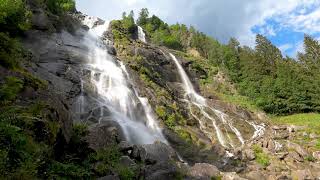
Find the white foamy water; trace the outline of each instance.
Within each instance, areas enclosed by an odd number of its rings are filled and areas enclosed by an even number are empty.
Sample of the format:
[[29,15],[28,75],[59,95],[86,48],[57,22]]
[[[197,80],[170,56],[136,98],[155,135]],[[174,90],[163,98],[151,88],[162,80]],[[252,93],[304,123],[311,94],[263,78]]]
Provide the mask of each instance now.
[[90,28],[89,32],[85,35],[83,43],[87,46],[89,51],[87,68],[91,71],[91,82],[95,87],[95,89],[99,97],[99,102],[102,107],[107,107],[111,113],[109,118],[115,121],[120,125],[125,136],[128,141],[135,144],[151,144],[157,141],[166,142],[156,121],[152,113],[151,107],[145,99],[137,96],[137,94],[129,82],[127,73],[123,65],[117,60],[108,54],[106,46],[101,37],[108,28],[108,23],[104,23],[100,25],[96,25],[97,18],[86,17],[83,23],[84,23]]
[[[206,99],[196,92],[188,76],[182,66],[174,55],[170,53],[171,58],[174,62],[177,68],[180,75],[185,93],[185,97],[184,101],[188,104],[191,115],[196,119],[197,119],[200,125],[200,128],[213,142],[216,138],[222,146],[227,148],[231,147],[235,147],[236,145],[233,139],[231,138],[230,133],[233,133],[237,138],[239,143],[242,145],[246,142],[245,141],[241,133],[233,124],[233,120],[225,113],[219,110],[209,106],[206,101]],[[252,138],[255,138],[263,134],[264,130],[263,126],[259,125],[256,125],[252,122],[248,122],[256,130]],[[216,137],[213,136],[212,128],[208,128],[212,126],[215,131]],[[209,121],[212,124],[208,124]],[[200,114],[196,112],[200,112]]]
[[139,40],[145,43],[146,43],[146,36],[144,32],[142,27],[138,26],[138,36]]

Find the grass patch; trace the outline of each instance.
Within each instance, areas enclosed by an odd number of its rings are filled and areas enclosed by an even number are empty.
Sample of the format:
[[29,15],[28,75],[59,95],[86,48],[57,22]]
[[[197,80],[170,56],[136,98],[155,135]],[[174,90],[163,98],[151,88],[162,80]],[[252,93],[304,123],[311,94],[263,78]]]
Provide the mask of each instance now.
[[266,167],[270,164],[270,160],[269,156],[265,153],[263,152],[262,148],[256,145],[252,147],[254,148],[253,149],[256,157],[256,160],[255,158],[256,162],[264,166],[265,167]]
[[311,132],[313,133],[320,134],[320,114],[313,113],[309,113],[307,114],[298,114],[287,116],[276,116],[271,118],[273,123],[278,124],[284,124],[291,125],[304,126],[306,127],[305,131]]
[[15,100],[18,94],[23,88],[23,84],[24,82],[22,80],[12,76],[7,76],[5,82],[0,88],[0,100],[5,101],[10,101]]
[[248,97],[239,95],[231,95],[220,93],[217,94],[223,101],[237,105],[240,107],[247,109],[254,112],[261,111]]
[[98,162],[96,168],[95,166],[95,170],[98,174],[102,176],[111,172],[116,172],[120,177],[120,179],[128,180],[136,178],[135,177],[135,170],[132,168],[127,167],[121,164],[120,161],[121,155],[122,155],[119,150],[116,146],[110,146],[110,147],[100,150],[95,154],[91,156],[91,161],[96,162]]

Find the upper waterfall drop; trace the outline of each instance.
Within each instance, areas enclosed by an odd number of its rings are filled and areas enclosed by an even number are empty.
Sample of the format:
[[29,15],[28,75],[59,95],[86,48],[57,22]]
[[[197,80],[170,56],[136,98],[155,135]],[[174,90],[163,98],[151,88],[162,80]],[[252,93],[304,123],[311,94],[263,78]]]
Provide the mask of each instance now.
[[142,27],[138,26],[138,36],[139,40],[145,43],[146,43],[146,36]]
[[91,72],[90,79],[85,83],[89,83],[94,86],[98,96],[97,101],[98,106],[107,108],[110,112],[107,118],[103,117],[98,120],[102,123],[105,119],[117,122],[121,127],[126,140],[134,144],[151,144],[157,141],[161,141],[167,143],[155,119],[152,115],[147,101],[138,96],[136,92],[132,87],[128,78],[129,76],[124,66],[119,61],[108,54],[107,47],[101,38],[103,34],[108,28],[108,23],[99,21],[99,22],[94,18],[86,17],[83,23],[84,23],[90,28],[88,32],[84,37],[83,44],[87,46],[88,50],[88,61],[86,68]]
[[[237,138],[239,143],[242,145],[246,142],[245,141],[241,133],[233,124],[233,119],[231,118],[225,113],[219,110],[209,106],[206,101],[206,99],[196,92],[187,74],[178,60],[171,52],[170,57],[174,62],[177,68],[182,81],[185,92],[185,97],[184,101],[188,104],[191,115],[198,121],[200,125],[200,129],[213,141],[215,141],[210,128],[208,128],[208,124],[211,124],[215,131],[216,136],[219,142],[223,147],[227,148],[231,147],[232,148],[236,147],[234,140],[230,137],[229,133],[232,132]],[[251,125],[255,130],[253,137],[253,138],[263,135],[264,127],[248,121],[243,121]],[[200,115],[194,111],[195,108],[199,110],[201,114]]]

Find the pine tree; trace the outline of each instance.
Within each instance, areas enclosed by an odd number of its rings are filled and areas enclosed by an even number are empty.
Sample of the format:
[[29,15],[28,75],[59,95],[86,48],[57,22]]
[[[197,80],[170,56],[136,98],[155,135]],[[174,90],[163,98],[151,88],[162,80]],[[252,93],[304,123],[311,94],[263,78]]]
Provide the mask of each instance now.
[[149,12],[147,8],[143,8],[143,10],[142,8],[139,14],[139,17],[137,21],[137,23],[139,26],[143,26],[147,24],[148,22]]

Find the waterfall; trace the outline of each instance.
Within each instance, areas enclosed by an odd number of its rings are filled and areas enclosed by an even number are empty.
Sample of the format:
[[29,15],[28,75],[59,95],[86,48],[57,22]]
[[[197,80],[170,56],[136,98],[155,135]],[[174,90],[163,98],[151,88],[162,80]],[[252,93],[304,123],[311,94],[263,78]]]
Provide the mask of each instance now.
[[[97,102],[101,107],[105,107],[111,111],[107,119],[116,121],[121,127],[127,141],[136,144],[151,144],[157,141],[167,142],[166,141],[156,121],[152,113],[150,106],[146,100],[138,96],[129,81],[127,73],[123,65],[117,60],[108,54],[107,48],[101,37],[108,28],[108,23],[97,24],[96,18],[86,17],[83,23],[84,23],[90,28],[89,32],[85,34],[83,42],[88,48],[88,62],[86,66],[91,73],[89,83],[93,84],[98,96]],[[103,121],[105,119],[100,119],[99,122]]]
[[142,27],[138,26],[138,36],[139,40],[145,43],[146,43],[146,39],[145,36],[146,36],[144,32]]
[[[217,139],[222,146],[226,148],[235,147],[236,145],[234,141],[230,136],[230,133],[234,134],[237,138],[239,143],[242,145],[246,142],[245,141],[241,133],[233,124],[233,119],[231,118],[225,113],[219,110],[209,106],[206,101],[206,99],[196,92],[188,76],[182,66],[174,55],[170,53],[171,58],[174,62],[177,68],[182,81],[184,90],[185,91],[184,102],[188,103],[189,110],[192,116],[199,122],[200,128],[202,131],[204,133],[213,141]],[[263,134],[264,129],[262,125],[256,125],[252,122],[246,121],[256,130],[252,138],[260,136]],[[213,127],[214,131],[215,129],[215,134],[216,138],[214,136],[214,133],[211,132]],[[200,114],[196,112],[200,112]]]

